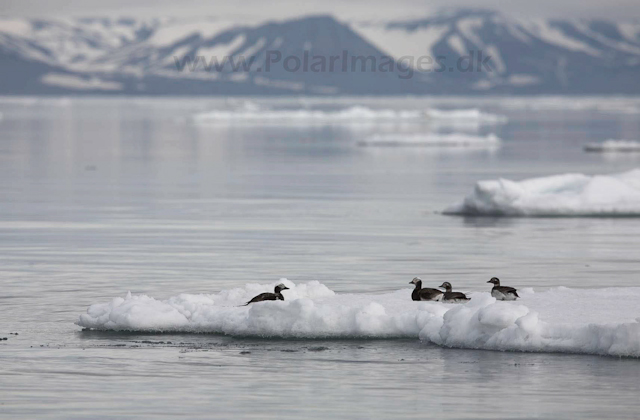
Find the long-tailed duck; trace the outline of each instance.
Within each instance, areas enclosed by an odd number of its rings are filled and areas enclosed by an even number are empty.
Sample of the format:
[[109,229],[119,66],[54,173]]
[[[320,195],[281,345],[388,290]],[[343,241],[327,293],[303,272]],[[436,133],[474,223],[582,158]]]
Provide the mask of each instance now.
[[413,301],[441,301],[444,293],[439,290],[431,288],[422,288],[422,280],[416,276],[410,283],[415,285],[414,289],[411,296]]
[[274,287],[274,293],[266,292],[258,295],[251,299],[245,306],[253,303],[270,300],[285,300],[281,292],[284,290],[290,289],[281,283]]
[[504,300],[509,301],[516,300],[519,296],[516,289],[512,287],[504,286],[500,286],[500,281],[497,277],[493,277],[486,283],[490,283],[495,284],[491,291],[491,296],[499,300]]
[[443,295],[443,302],[454,303],[461,302],[465,302],[469,300],[464,293],[458,292],[452,292],[452,287],[449,282],[445,282],[439,287],[445,289],[445,293]]

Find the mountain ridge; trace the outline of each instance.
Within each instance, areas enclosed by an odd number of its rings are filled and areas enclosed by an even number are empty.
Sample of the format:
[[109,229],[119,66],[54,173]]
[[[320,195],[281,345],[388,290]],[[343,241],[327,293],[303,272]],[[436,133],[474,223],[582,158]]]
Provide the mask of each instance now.
[[[409,20],[374,22],[343,22],[329,15],[315,15],[277,21],[272,20],[256,24],[245,24],[214,18],[182,19],[86,18],[53,20],[0,18],[0,94],[250,95],[331,94],[389,95],[406,94],[471,94],[640,94],[640,23],[593,20],[525,20],[508,17],[495,10],[457,9],[434,15]],[[199,57],[209,64],[213,58],[222,66],[179,69],[181,60],[195,61]],[[234,70],[233,66],[242,58],[252,66]],[[331,56],[337,64],[329,70]]]

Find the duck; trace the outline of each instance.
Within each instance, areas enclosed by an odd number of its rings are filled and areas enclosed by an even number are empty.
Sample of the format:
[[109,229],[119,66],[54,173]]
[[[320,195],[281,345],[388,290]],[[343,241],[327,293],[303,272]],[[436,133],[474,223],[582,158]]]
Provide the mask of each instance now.
[[459,292],[452,292],[452,286],[449,282],[445,282],[439,287],[445,289],[445,293],[443,295],[443,302],[453,303],[464,302],[471,300],[463,293]]
[[414,284],[415,286],[411,296],[413,301],[441,301],[444,293],[439,290],[431,288],[422,288],[422,281],[419,277],[415,277],[409,284]]
[[253,298],[243,306],[246,306],[253,303],[271,300],[280,300],[284,301],[284,298],[281,292],[284,290],[288,290],[290,289],[281,283],[276,285],[274,289],[274,293],[265,292],[258,295]]
[[516,289],[512,287],[504,286],[500,286],[500,281],[497,277],[493,277],[486,283],[491,283],[494,285],[491,291],[491,296],[498,300],[509,301],[516,300],[519,296]]

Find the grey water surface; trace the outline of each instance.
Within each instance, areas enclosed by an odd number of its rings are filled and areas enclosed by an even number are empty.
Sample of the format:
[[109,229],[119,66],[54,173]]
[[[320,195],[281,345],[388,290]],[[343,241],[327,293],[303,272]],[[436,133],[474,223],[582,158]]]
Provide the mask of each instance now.
[[[619,107],[559,109],[511,107],[508,99],[477,100],[460,98],[313,99],[73,98],[0,98],[0,339],[0,388],[0,418],[105,418],[126,416],[205,418],[539,418],[639,418],[640,362],[636,359],[560,354],[509,353],[442,348],[416,340],[280,340],[210,335],[85,332],[73,323],[92,304],[131,292],[163,299],[182,293],[211,293],[249,283],[270,283],[284,276],[297,283],[317,279],[338,293],[376,293],[406,288],[416,274],[433,286],[447,280],[463,291],[487,290],[486,280],[495,275],[513,287],[559,287],[590,288],[640,285],[640,220],[632,218],[465,218],[440,215],[446,206],[468,194],[477,180],[499,178],[518,179],[570,172],[596,174],[620,172],[640,167],[640,154],[590,154],[581,149],[587,143],[613,139],[640,140],[640,114]],[[425,121],[221,121],[197,122],[192,116],[215,109],[247,108],[256,108],[338,110],[355,104],[375,109],[475,108],[509,117],[504,125],[441,124]],[[363,147],[357,143],[373,134],[429,133],[495,134],[503,140],[498,149]],[[630,109],[640,106],[640,100],[629,98]]]

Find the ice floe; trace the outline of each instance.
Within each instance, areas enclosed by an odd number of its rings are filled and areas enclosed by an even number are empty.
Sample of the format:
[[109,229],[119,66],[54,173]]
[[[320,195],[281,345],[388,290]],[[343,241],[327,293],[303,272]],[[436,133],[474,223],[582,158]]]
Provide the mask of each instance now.
[[507,117],[503,115],[492,114],[483,112],[477,108],[465,109],[458,109],[444,110],[431,108],[426,110],[425,113],[428,118],[439,121],[448,120],[472,121],[476,121],[487,124],[501,124],[507,122]]
[[618,217],[640,216],[640,168],[620,174],[590,176],[582,174],[568,174],[514,181],[504,179],[481,181],[477,182],[472,193],[459,202],[445,209],[443,213],[457,215],[512,216],[555,216],[576,217],[595,216]]
[[493,149],[499,146],[501,140],[494,134],[489,134],[485,136],[481,136],[459,133],[443,134],[431,133],[425,134],[381,134],[372,136],[364,140],[359,141],[357,145],[364,146],[387,147],[441,147]]
[[145,295],[127,295],[105,303],[93,304],[76,322],[81,327],[98,330],[203,333],[217,333],[238,336],[293,338],[370,338],[375,339],[399,337],[419,338],[424,341],[447,347],[500,350],[507,351],[563,352],[640,357],[640,310],[637,303],[640,298],[640,288],[572,289],[561,287],[535,292],[531,289],[520,289],[521,299],[515,302],[496,301],[487,291],[470,293],[471,301],[464,304],[449,304],[437,302],[413,302],[410,288],[382,294],[338,294],[316,281],[296,285],[287,279],[281,279],[290,289],[283,292],[286,301],[270,301],[241,306],[258,293],[271,290],[277,282],[262,285],[254,284],[213,294],[183,294],[161,301]]
[[305,108],[274,109],[247,102],[241,106],[229,109],[218,109],[196,114],[192,118],[195,123],[228,122],[240,121],[245,122],[298,122],[339,122],[362,121],[397,121],[430,121],[439,125],[464,124],[472,123],[477,125],[490,124],[497,124],[506,122],[506,117],[482,112],[478,109],[461,109],[443,110],[430,108],[426,109],[383,109],[357,105],[345,108],[333,110]]
[[584,150],[588,152],[640,152],[640,142],[636,141],[626,140],[620,140],[611,139],[598,143],[590,143],[584,146]]
[[335,110],[291,109],[264,109],[259,107],[251,108],[244,107],[233,110],[217,110],[196,114],[193,118],[196,122],[235,121],[261,121],[265,122],[272,121],[279,121],[283,122],[290,121],[314,121],[333,122],[363,120],[409,120],[422,118],[422,113],[418,110],[374,109],[362,106],[353,106],[345,109]]

